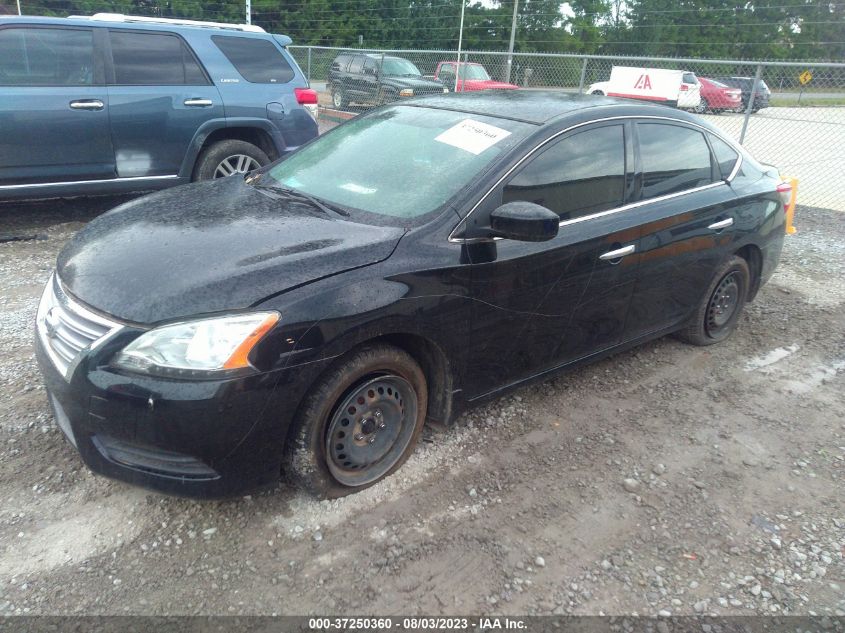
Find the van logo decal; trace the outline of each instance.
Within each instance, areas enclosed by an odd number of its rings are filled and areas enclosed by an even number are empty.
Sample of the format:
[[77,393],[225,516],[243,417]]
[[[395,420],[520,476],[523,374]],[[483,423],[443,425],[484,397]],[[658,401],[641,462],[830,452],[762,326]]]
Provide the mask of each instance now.
[[642,74],[637,81],[634,86],[635,89],[639,89],[643,90],[652,89],[651,81],[648,74]]

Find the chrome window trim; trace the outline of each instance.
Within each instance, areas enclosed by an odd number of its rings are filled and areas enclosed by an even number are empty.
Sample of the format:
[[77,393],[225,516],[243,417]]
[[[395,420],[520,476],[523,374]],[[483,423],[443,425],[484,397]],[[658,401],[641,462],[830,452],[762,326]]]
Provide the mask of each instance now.
[[165,175],[163,176],[153,176],[131,177],[103,179],[38,183],[32,183],[16,185],[0,185],[0,190],[28,189],[44,187],[69,186],[74,185],[97,184],[145,181],[153,181],[173,179],[178,179],[179,175]]
[[608,210],[570,220],[561,221],[558,226],[562,227],[605,216],[654,202],[662,201],[730,183],[738,172],[742,161],[742,152],[733,141],[699,124],[681,119],[666,116],[650,115],[621,115],[612,117],[605,117],[573,125],[558,132],[544,140],[528,152],[504,174],[497,181],[475,204],[466,215],[457,223],[448,236],[448,241],[452,243],[472,243],[494,241],[504,239],[499,237],[459,238],[454,237],[455,232],[487,198],[506,179],[527,160],[539,150],[549,143],[572,130],[589,125],[611,121],[630,121],[635,122],[640,119],[661,120],[684,124],[697,128],[704,133],[710,133],[726,143],[737,152],[738,159],[729,177],[720,181],[663,196],[638,201]]

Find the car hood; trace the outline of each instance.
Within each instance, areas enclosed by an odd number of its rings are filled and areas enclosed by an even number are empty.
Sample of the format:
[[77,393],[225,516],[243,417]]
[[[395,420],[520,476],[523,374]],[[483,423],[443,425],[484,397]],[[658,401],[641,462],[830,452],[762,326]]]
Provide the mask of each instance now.
[[466,89],[479,90],[493,90],[497,89],[502,90],[509,90],[518,89],[519,87],[513,84],[492,80],[472,80],[469,79],[460,81],[461,85],[466,87]]
[[442,82],[421,78],[397,76],[390,76],[386,75],[383,79],[384,84],[403,88],[424,89],[438,89],[442,92],[443,86]]
[[234,177],[178,187],[128,202],[90,222],[58,255],[57,273],[68,292],[93,308],[125,321],[148,324],[201,314],[249,307],[268,297],[327,276],[381,261],[389,256],[405,231],[400,228],[364,225],[329,216],[300,203],[292,203],[274,198]]

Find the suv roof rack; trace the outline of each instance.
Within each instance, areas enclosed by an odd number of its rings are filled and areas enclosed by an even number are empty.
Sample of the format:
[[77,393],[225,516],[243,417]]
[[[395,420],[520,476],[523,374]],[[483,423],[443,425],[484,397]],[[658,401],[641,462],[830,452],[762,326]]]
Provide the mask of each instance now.
[[264,29],[256,25],[246,24],[222,23],[191,20],[154,17],[136,16],[114,13],[97,13],[91,16],[85,16],[77,15],[67,16],[71,19],[86,19],[111,22],[136,23],[166,24],[212,28],[262,33],[267,33]]

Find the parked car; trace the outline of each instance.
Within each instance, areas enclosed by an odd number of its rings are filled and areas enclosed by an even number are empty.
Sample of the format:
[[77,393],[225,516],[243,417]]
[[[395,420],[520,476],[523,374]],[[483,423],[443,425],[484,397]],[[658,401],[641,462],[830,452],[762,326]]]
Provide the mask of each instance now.
[[[717,77],[716,80],[730,87],[741,89],[741,107],[743,111],[747,109],[755,79],[751,77]],[[756,113],[761,109],[769,107],[771,96],[771,91],[765,82],[761,79],[759,83],[752,108],[752,112]]]
[[517,90],[520,86],[504,82],[493,80],[482,64],[461,62],[460,67],[460,77],[456,82],[455,69],[458,62],[450,61],[440,61],[437,66],[433,78],[440,81],[450,90],[458,92],[465,92],[483,90]]
[[440,82],[424,78],[416,66],[408,60],[399,57],[376,54],[361,54],[343,53],[335,58],[330,67],[327,84],[335,108],[342,109],[353,103],[364,105],[379,105],[405,98],[430,94],[441,94],[447,90]]
[[694,110],[700,106],[700,85],[695,74],[688,71],[653,68],[645,68],[613,66],[609,81],[593,83],[587,90],[589,94],[621,97],[665,104],[674,107]]
[[699,78],[701,89],[701,100],[699,106],[693,110],[698,113],[702,113],[709,112],[714,114],[729,110],[734,111],[740,109],[741,105],[741,90],[729,87],[722,83],[712,79],[703,78]]
[[38,308],[36,354],[58,424],[93,471],[170,493],[215,496],[237,493],[280,477],[328,498],[360,490],[395,471],[408,458],[427,418],[447,424],[470,406],[564,370],[672,332],[696,346],[719,343],[735,332],[744,305],[773,274],[782,249],[788,192],[774,168],[761,165],[720,130],[689,114],[648,104],[540,91],[488,91],[436,96],[390,105],[352,119],[288,156],[249,175],[187,185],[130,201],[88,223],[62,250]]
[[162,188],[195,180],[211,179],[260,167],[316,137],[316,95],[285,47],[292,41],[286,36],[268,34],[258,27],[136,17],[113,14],[99,14],[85,18],[2,17],[0,28],[0,199],[106,193]]

